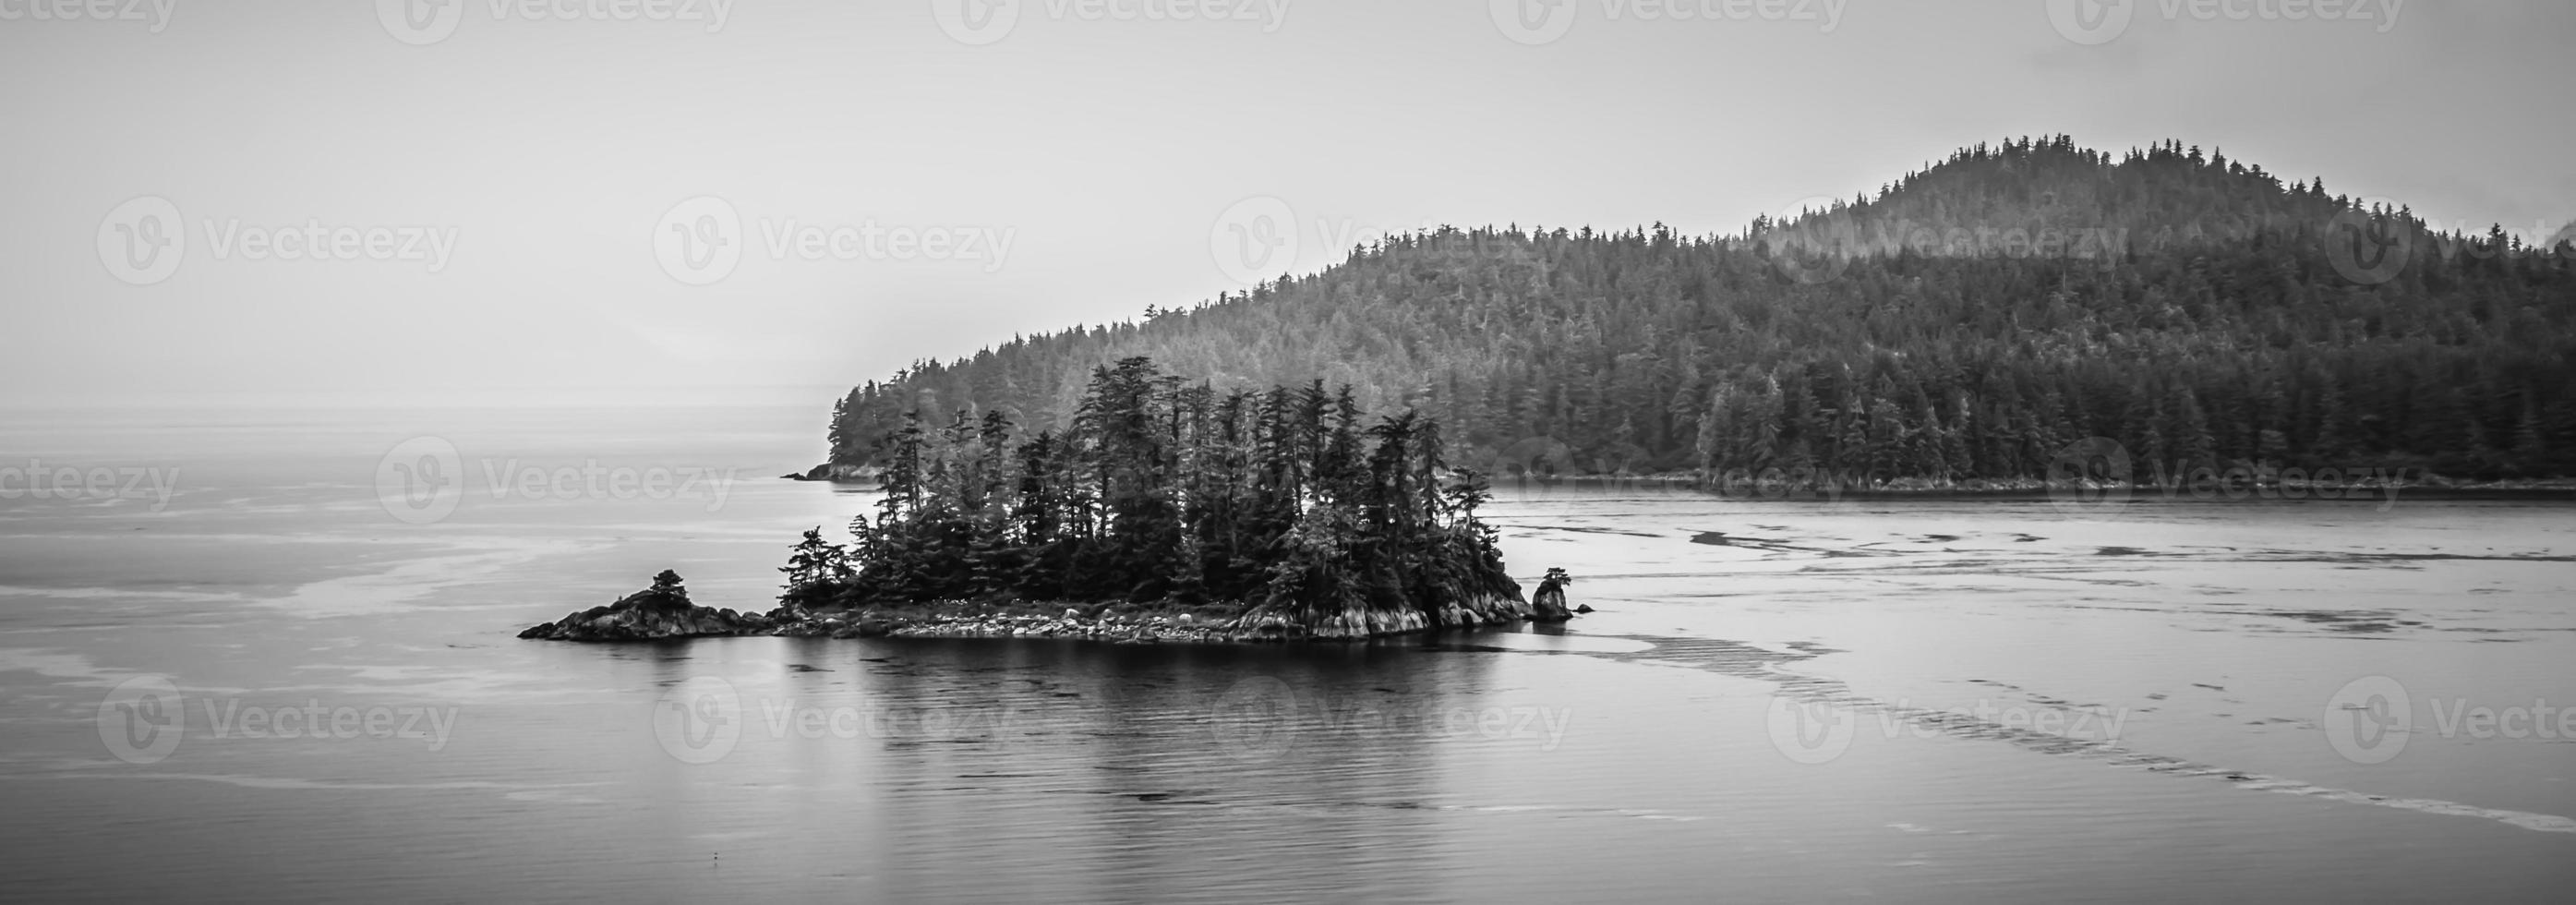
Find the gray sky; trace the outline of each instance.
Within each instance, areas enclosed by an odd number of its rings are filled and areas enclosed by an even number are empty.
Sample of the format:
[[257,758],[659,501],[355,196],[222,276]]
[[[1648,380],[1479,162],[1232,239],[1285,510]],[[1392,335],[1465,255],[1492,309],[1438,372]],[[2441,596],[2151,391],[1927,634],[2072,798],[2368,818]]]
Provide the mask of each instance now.
[[[2173,137],[2346,193],[2402,200],[2439,224],[2554,230],[2576,212],[2575,4],[2363,0],[2332,11],[2284,0],[1932,3],[1855,0],[1442,0],[1225,0],[786,2],[759,0],[255,2],[0,0],[0,311],[0,403],[307,388],[406,390],[851,383],[1011,337],[1197,302],[1264,272],[1314,269],[1375,234],[1430,224],[1673,225],[1691,232],[1734,231],[1756,214],[1869,190],[1964,143],[2057,131],[2110,150]],[[1295,238],[1235,227],[1286,221]]]

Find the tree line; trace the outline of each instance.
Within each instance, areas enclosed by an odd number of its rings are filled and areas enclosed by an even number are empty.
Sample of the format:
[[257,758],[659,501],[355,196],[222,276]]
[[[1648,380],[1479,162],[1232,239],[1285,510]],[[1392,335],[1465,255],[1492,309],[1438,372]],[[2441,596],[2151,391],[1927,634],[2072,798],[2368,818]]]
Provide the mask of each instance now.
[[881,440],[904,431],[912,412],[967,409],[1050,430],[1082,419],[1084,375],[1104,362],[1145,355],[1224,388],[1273,385],[1312,375],[1357,388],[1351,403],[1362,412],[1421,411],[1449,426],[1448,451],[1459,462],[1500,465],[1541,437],[1571,453],[1559,466],[1598,472],[1818,468],[1948,483],[2044,477],[2057,451],[2085,437],[2109,437],[2155,466],[2397,467],[2476,479],[2576,475],[2576,248],[2529,246],[2497,229],[2480,236],[2435,231],[2406,209],[2373,206],[2173,141],[2115,156],[2057,137],[1969,147],[1877,190],[1782,222],[1759,217],[1740,234],[1689,237],[1661,225],[1617,232],[1542,227],[1443,228],[1353,249],[1345,262],[1310,276],[1287,276],[1183,310],[1150,309],[1144,320],[1021,338],[952,362],[925,361],[838,402],[829,431],[835,463],[883,465]]

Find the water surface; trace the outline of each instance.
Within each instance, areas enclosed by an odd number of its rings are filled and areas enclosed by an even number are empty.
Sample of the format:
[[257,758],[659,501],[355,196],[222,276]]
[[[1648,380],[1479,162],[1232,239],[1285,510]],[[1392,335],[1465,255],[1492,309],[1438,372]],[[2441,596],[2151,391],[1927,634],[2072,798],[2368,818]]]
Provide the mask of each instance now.
[[[819,455],[813,399],[700,406],[13,412],[0,425],[0,462],[177,471],[170,498],[0,497],[0,849],[15,893],[42,901],[148,897],[242,900],[822,897],[871,901],[1538,901],[1665,900],[2143,901],[2181,898],[2561,901],[2576,873],[2576,746],[2543,717],[2576,702],[2576,550],[2565,505],[2440,501],[2135,505],[2061,510],[2044,501],[1768,502],[1636,490],[1508,489],[1490,510],[1515,573],[1575,572],[1574,600],[1601,610],[1564,628],[1300,649],[747,638],[619,648],[515,641],[516,629],[608,600],[673,567],[703,604],[765,610],[794,533],[867,511],[867,494],[773,479]],[[457,450],[464,492],[434,521],[378,494],[385,456],[426,435]],[[589,489],[582,470],[733,476],[659,494]],[[488,486],[571,469],[571,491]],[[2402,708],[2355,712],[2356,688]]]

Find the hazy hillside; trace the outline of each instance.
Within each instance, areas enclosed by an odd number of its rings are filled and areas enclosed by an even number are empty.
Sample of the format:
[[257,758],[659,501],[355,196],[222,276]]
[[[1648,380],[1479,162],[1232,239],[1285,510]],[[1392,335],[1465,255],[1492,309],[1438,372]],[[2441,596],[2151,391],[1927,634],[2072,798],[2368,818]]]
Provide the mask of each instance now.
[[1943,481],[2038,476],[2064,445],[2092,435],[2118,439],[2140,462],[2427,468],[2462,478],[2576,473],[2576,258],[2524,246],[2498,231],[2476,238],[2432,233],[2405,211],[2360,211],[2316,181],[2286,183],[2259,168],[2174,144],[2113,156],[2058,138],[1965,149],[1923,171],[1785,224],[1758,220],[1736,236],[1682,236],[1660,226],[1609,233],[1563,228],[1444,230],[1355,251],[1343,264],[1135,323],[1078,328],[915,368],[853,391],[833,417],[835,462],[862,464],[907,411],[999,410],[1026,427],[1061,426],[1092,369],[1127,356],[1150,356],[1172,372],[1207,376],[1220,387],[1347,382],[1370,411],[1415,407],[1448,424],[1452,461],[1485,464],[1563,442],[1583,469],[1828,468]]

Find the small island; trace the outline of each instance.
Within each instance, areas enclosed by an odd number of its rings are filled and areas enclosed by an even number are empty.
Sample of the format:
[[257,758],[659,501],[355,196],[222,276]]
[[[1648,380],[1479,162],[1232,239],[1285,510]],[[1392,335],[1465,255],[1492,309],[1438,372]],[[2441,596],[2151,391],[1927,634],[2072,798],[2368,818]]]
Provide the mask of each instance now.
[[961,412],[934,430],[913,413],[877,449],[883,496],[875,521],[855,519],[849,545],[826,541],[818,526],[793,547],[779,604],[765,615],[695,607],[667,570],[650,590],[522,632],[522,639],[626,641],[720,635],[987,637],[1056,637],[1139,642],[1349,640],[1562,617],[1562,571],[1551,571],[1549,611],[1537,613],[1505,570],[1493,530],[1475,517],[1490,495],[1486,476],[1445,464],[1439,423],[1408,410],[1365,422],[1348,386],[1333,394],[1318,380],[1304,387],[1225,392],[1161,372],[1148,358],[1133,357],[1095,370],[1066,427],[1023,436],[1004,412]]

